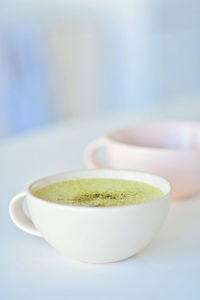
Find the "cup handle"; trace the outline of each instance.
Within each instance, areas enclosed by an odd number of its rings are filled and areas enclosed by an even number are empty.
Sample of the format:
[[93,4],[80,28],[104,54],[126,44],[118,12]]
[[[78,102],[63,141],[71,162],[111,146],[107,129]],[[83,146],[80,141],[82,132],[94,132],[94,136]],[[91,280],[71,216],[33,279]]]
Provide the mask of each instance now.
[[84,156],[86,164],[89,168],[104,168],[105,166],[96,160],[96,155],[95,155],[98,149],[99,148],[104,146],[105,144],[105,138],[103,137],[101,137],[96,139],[90,143],[88,145],[85,150]]
[[24,199],[26,196],[26,192],[22,192],[15,196],[11,201],[9,207],[9,213],[11,218],[15,225],[24,231],[30,234],[35,235],[41,237],[41,235],[34,225],[31,219],[27,217],[24,211],[23,207],[23,203]]

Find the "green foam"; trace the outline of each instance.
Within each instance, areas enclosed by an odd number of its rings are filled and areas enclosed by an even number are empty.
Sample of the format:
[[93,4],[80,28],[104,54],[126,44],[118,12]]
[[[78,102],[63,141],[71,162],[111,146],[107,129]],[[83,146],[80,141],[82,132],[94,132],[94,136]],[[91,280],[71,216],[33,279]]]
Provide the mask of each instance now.
[[33,194],[42,199],[62,204],[85,206],[99,207],[106,206],[119,206],[135,204],[147,202],[159,198],[163,196],[163,192],[159,189],[155,187],[148,184],[136,181],[132,181],[119,179],[91,178],[93,179],[84,179],[72,180],[60,182],[46,186],[38,190]]

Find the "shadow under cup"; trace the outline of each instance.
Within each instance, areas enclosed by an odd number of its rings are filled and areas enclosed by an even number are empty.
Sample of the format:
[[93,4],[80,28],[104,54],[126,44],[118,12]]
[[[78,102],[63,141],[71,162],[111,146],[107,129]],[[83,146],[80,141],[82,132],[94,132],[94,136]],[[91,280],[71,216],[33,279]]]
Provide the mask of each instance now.
[[106,167],[96,158],[96,153],[99,148],[104,147],[110,167],[114,168],[131,169],[154,173],[164,177],[169,180],[172,185],[173,197],[177,199],[184,198],[200,192],[200,186],[199,182],[200,176],[200,123],[190,122],[157,122],[130,127],[114,131],[103,137],[96,139],[88,145],[85,151],[85,160],[88,167],[97,168]]

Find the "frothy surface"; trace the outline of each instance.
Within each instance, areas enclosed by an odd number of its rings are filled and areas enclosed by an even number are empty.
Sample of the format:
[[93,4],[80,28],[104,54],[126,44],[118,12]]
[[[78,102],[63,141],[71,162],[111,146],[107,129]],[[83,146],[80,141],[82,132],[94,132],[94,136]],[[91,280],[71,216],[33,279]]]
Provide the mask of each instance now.
[[100,206],[118,206],[136,204],[151,201],[155,199],[159,198],[163,196],[163,192],[159,189],[148,184],[136,181],[117,179],[95,178],[90,179],[86,179],[72,180],[60,182],[43,187],[45,188],[40,189],[33,194],[42,199],[62,204],[97,207]]

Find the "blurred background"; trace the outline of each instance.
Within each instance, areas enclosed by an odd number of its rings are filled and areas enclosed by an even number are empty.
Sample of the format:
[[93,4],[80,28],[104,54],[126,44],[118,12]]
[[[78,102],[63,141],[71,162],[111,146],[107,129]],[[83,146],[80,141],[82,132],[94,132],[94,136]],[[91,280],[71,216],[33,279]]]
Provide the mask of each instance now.
[[0,5],[0,138],[13,134],[25,131],[58,121],[85,118],[93,118],[98,115],[130,112],[134,115],[146,111],[150,113],[156,111],[167,112],[167,116],[187,118],[200,120],[200,2],[196,0],[187,1],[183,0],[73,0],[1,0]]

